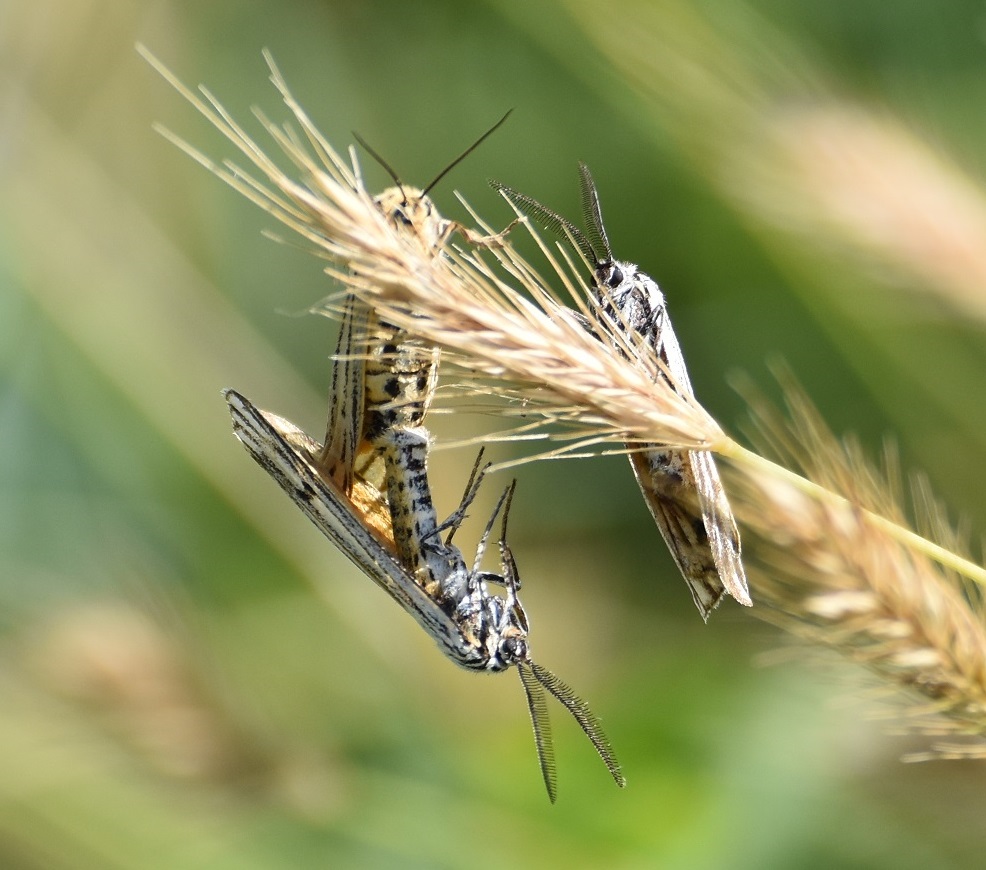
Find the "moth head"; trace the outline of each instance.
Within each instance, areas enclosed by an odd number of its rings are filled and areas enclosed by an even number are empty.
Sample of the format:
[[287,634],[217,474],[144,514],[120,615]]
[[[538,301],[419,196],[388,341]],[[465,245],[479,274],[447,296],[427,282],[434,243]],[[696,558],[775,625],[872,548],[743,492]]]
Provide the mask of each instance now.
[[494,627],[488,640],[489,662],[487,670],[499,671],[528,662],[531,658],[528,640],[529,625],[525,610],[517,595],[519,580],[511,551],[505,542],[500,542],[503,575],[496,575],[494,579],[506,588],[506,597],[490,596],[488,601],[493,611],[489,624]]
[[469,630],[483,652],[476,667],[491,673],[499,673],[529,660],[528,623],[524,609],[517,600],[492,594],[486,588],[486,583],[504,584],[504,576],[483,571],[480,575],[473,575],[473,581],[480,579],[483,586],[478,594],[470,597],[471,603],[478,605],[467,620]]
[[389,223],[397,230],[410,230],[424,240],[437,244],[444,235],[445,226],[448,222],[439,215],[432,200],[418,189],[406,186],[396,186],[387,189],[373,200]]
[[[515,560],[507,541],[507,527],[516,481],[512,481],[505,490],[496,506],[484,533],[480,547],[479,557],[496,517],[502,511],[502,523],[499,544],[501,568],[502,574],[484,574],[484,582],[491,581],[503,587],[506,593],[503,597],[490,595],[484,597],[488,609],[486,623],[489,627],[487,649],[489,657],[488,670],[501,671],[528,661],[530,655],[528,641],[529,625],[525,610],[518,596],[518,591],[521,584]],[[480,575],[474,567],[474,576]]]
[[525,630],[515,630],[511,633],[501,636],[499,643],[498,657],[503,663],[505,669],[529,660],[530,652]]
[[449,222],[439,217],[432,201],[427,195],[447,174],[471,153],[489,136],[504,123],[512,110],[509,110],[503,117],[439,172],[424,189],[413,188],[405,185],[390,164],[379,154],[357,133],[353,132],[354,137],[367,152],[390,176],[395,185],[373,199],[391,223],[398,228],[413,228],[425,239],[444,237]]
[[526,613],[517,595],[519,580],[512,554],[504,541],[500,542],[504,581],[507,591],[507,595],[503,602],[504,616],[501,628],[499,632],[498,657],[508,667],[529,661],[530,653],[528,641],[529,625]]
[[597,266],[595,272],[595,276],[598,287],[607,287],[611,290],[617,290],[624,282],[627,276],[620,263],[611,259],[600,262]]

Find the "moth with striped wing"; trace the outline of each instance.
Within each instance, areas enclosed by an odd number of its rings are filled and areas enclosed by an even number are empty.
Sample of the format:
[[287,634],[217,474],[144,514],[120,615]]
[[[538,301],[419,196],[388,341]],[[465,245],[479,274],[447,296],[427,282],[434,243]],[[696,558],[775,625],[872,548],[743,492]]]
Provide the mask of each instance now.
[[[752,606],[741,556],[740,536],[711,452],[679,449],[628,442],[630,461],[644,499],[691,593],[700,614],[706,621],[726,592],[741,604]],[[665,298],[657,283],[633,263],[615,259],[603,224],[599,196],[587,165],[579,163],[585,231],[536,200],[495,181],[490,184],[520,211],[573,243],[588,262],[593,271],[591,298],[595,318],[586,328],[630,341],[628,346],[655,354],[662,365],[655,368],[679,394],[694,395],[682,353],[668,316]]]

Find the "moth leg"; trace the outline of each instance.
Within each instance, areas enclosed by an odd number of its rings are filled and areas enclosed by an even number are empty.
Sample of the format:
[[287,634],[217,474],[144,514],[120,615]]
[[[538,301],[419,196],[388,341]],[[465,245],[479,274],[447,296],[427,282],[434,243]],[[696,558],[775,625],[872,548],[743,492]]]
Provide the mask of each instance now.
[[453,536],[467,516],[467,511],[477,494],[486,472],[492,463],[481,464],[484,453],[484,448],[480,448],[468,479],[464,493],[456,510],[443,522],[439,524],[434,534],[439,534],[446,529],[450,529],[445,541],[446,547],[450,544]]

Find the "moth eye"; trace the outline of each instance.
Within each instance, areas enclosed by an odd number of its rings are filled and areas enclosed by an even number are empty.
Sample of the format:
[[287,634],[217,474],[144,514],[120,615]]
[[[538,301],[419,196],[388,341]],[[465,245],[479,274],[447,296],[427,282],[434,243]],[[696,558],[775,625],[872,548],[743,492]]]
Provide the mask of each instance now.
[[614,289],[623,283],[624,279],[624,274],[615,263],[612,267],[610,274],[607,280],[607,283],[609,287]]
[[505,662],[510,663],[527,660],[528,654],[528,646],[525,639],[518,637],[508,637],[503,640],[501,647],[501,651]]
[[412,222],[405,212],[400,208],[394,210],[394,217],[397,221],[406,226],[410,226]]

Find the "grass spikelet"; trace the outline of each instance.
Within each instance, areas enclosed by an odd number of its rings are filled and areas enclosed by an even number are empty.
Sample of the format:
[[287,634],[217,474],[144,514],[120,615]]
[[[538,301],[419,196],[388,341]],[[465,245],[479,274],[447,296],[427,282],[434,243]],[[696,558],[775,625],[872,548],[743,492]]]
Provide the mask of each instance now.
[[[890,532],[907,527],[894,453],[889,451],[881,472],[865,461],[857,444],[838,442],[788,375],[782,375],[788,408],[787,419],[745,386],[756,429],[753,441],[765,452],[793,464],[827,493],[824,497],[778,475],[753,474],[749,468],[733,476],[732,502],[750,543],[748,566],[762,616],[814,643],[828,647],[879,676],[887,690],[902,690],[898,711],[906,727],[929,734],[986,737],[986,634],[981,589],[909,537]],[[919,523],[943,536],[939,545],[961,559],[959,541],[924,482],[916,482],[912,499]],[[912,759],[986,755],[986,743],[938,745]]]
[[[166,130],[159,131],[193,158],[310,243],[317,254],[333,262],[326,272],[374,306],[383,317],[439,345],[461,352],[471,368],[495,380],[507,375],[514,393],[534,411],[543,406],[549,419],[563,423],[575,408],[580,440],[603,435],[615,443],[636,436],[649,442],[695,448],[714,447],[725,435],[699,403],[680,395],[653,374],[660,362],[635,354],[630,364],[617,353],[600,353],[600,345],[508,243],[494,253],[502,270],[528,292],[525,298],[478,255],[447,248],[441,257],[390,227],[363,185],[354,153],[347,165],[318,131],[293,97],[269,54],[265,54],[273,82],[304,136],[287,124],[278,126],[256,110],[257,118],[278,147],[299,172],[300,180],[291,180],[204,87],[197,94],[187,88],[143,47],[137,48],[149,63],[232,143],[253,166],[256,177],[230,161],[215,162]],[[567,273],[552,260],[558,275],[571,286]]]

